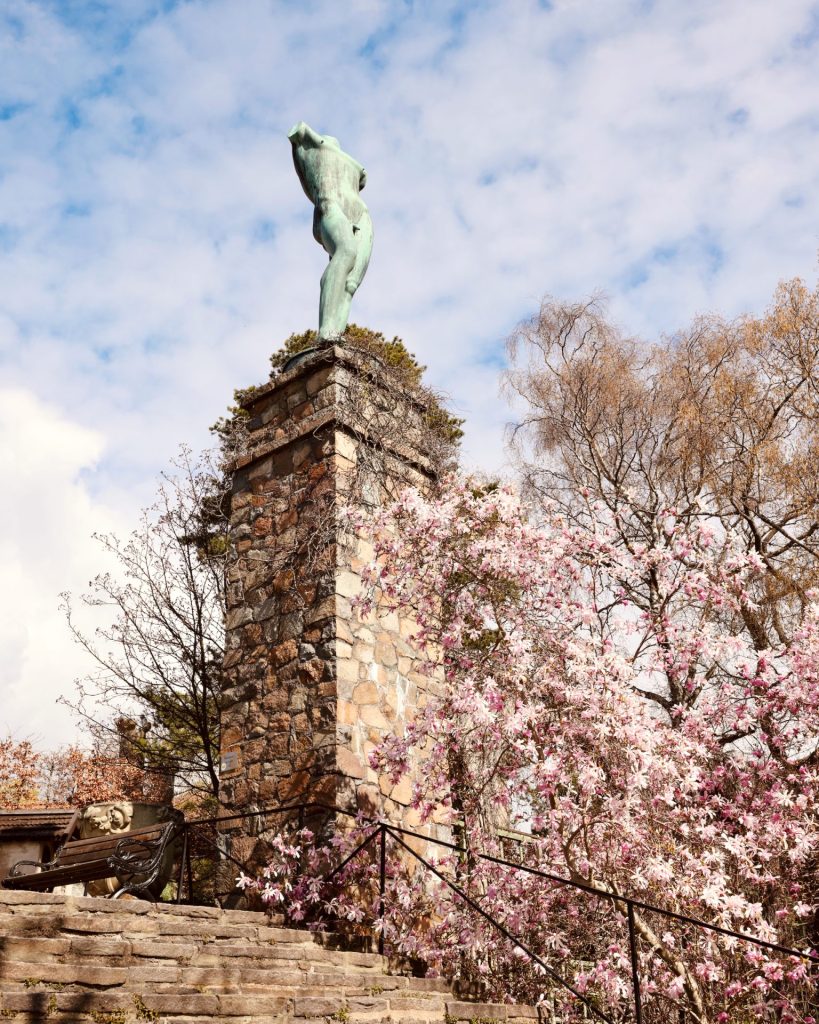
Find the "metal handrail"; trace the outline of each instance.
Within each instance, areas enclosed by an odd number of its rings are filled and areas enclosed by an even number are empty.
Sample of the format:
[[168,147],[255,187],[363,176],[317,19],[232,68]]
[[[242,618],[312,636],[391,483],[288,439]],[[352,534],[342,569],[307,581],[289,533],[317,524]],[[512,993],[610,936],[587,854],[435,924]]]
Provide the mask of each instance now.
[[611,1019],[598,1010],[590,1000],[577,990],[574,986],[559,975],[502,924],[481,907],[479,903],[469,896],[418,853],[388,827],[382,824],[381,828],[382,842],[388,834],[406,850],[410,853],[426,868],[431,871],[465,902],[469,906],[478,913],[538,965],[554,980],[569,991],[599,1018],[609,1024],[613,1024]]
[[[379,841],[379,917],[382,922],[378,942],[379,954],[384,952],[384,922],[386,911],[386,840],[388,836],[449,887],[462,900],[517,947],[556,982],[568,991],[599,1019],[614,1024],[594,1003],[556,972],[477,902],[401,838],[407,836],[457,852],[464,852],[463,846],[414,831],[391,821],[369,818],[322,802],[308,802],[280,806],[247,813],[192,820],[185,823],[183,862],[187,854],[188,889],[190,894],[191,882],[189,828],[199,825],[221,825],[231,821],[296,812],[303,824],[305,812],[312,810],[338,814],[359,821],[365,827],[372,826],[372,831],[328,873],[323,876],[324,883],[329,882],[378,837]],[[480,851],[469,851],[472,857],[589,893],[597,898],[624,905],[628,928],[635,1024],[642,1024],[643,1019],[634,908],[646,911],[815,964],[819,963],[815,950],[808,953],[719,926],[703,920],[536,868]],[[180,864],[177,901],[181,900],[183,864]],[[245,868],[237,859],[216,847],[220,855]]]
[[[660,914],[665,917],[749,942],[758,946],[788,955],[796,956],[813,963],[819,962],[815,953],[806,953],[775,943],[709,923],[703,920],[659,907],[636,898],[626,896],[542,870],[477,851],[470,851],[471,855],[485,861],[511,867],[517,870],[578,889],[611,901],[629,904],[638,909]],[[389,827],[410,836],[423,839],[457,851],[464,849],[456,844],[428,837],[389,822]]]

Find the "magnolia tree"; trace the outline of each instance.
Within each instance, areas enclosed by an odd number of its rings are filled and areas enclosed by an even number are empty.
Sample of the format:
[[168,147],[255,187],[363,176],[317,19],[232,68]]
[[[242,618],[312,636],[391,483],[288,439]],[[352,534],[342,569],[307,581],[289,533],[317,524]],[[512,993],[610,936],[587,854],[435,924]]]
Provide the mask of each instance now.
[[[502,853],[581,885],[637,900],[805,952],[815,936],[819,709],[819,609],[810,602],[790,642],[761,650],[732,625],[749,608],[760,564],[724,527],[664,510],[657,542],[624,546],[603,515],[570,521],[547,509],[546,526],[532,525],[513,490],[451,480],[434,500],[412,491],[355,528],[371,532],[376,554],[359,607],[366,613],[377,600],[392,602],[418,622],[416,642],[429,673],[445,680],[402,733],[390,736],[373,756],[372,766],[399,779],[421,758],[425,770],[414,774],[413,802],[423,818],[448,813],[463,850],[438,868],[544,962],[545,972],[443,884],[430,884],[430,875],[391,866],[390,916],[380,924],[392,946],[451,976],[479,981],[493,997],[552,1001],[568,1021],[590,1011],[553,980],[551,970],[571,984],[599,1016],[628,1020],[632,1003],[626,908],[622,903],[479,859],[477,852]],[[645,1019],[709,1022],[814,1021],[815,964],[638,909],[634,916]],[[355,917],[354,900],[317,882],[319,859],[296,842],[283,845],[258,887],[272,901],[289,901],[297,916],[326,912]],[[644,695],[665,686],[671,674],[690,695],[669,710]],[[647,607],[632,602],[633,585],[649,576],[658,598]],[[523,832],[515,850],[500,835]]]

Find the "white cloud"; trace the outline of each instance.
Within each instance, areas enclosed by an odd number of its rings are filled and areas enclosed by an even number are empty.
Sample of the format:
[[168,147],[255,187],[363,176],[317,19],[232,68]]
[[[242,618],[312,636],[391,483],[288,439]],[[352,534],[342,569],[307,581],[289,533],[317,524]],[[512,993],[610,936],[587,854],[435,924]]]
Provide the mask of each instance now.
[[[808,0],[691,0],[558,0],[554,3],[361,0],[355,3],[200,0],[176,4],[7,1],[0,13],[0,365],[10,385],[28,389],[62,417],[105,441],[105,449],[83,479],[88,499],[130,522],[180,440],[199,446],[236,388],[261,380],[270,354],[290,332],[314,324],[323,254],[310,236],[310,211],[293,172],[285,132],[300,117],[333,134],[367,166],[376,242],[370,271],[353,304],[354,320],[403,337],[467,421],[466,461],[494,467],[503,461],[501,434],[508,410],[497,394],[496,373],[505,334],[549,292],[572,299],[603,287],[623,328],[649,337],[685,324],[697,311],[762,309],[780,276],[813,276],[819,240],[818,6]],[[52,578],[29,584],[51,600]]]
[[107,530],[116,523],[111,511],[90,497],[83,474],[92,471],[102,451],[102,436],[72,422],[23,389],[1,389],[0,394],[0,474],[4,482],[0,495],[0,561],[3,585],[0,589],[0,690],[2,697],[0,734],[10,731],[20,739],[31,737],[51,745],[71,740],[76,730],[68,710],[55,704],[57,696],[71,693],[73,679],[89,670],[88,660],[72,642],[59,607],[59,594],[63,589],[84,590],[90,577],[103,568],[100,550],[90,536],[92,529]]

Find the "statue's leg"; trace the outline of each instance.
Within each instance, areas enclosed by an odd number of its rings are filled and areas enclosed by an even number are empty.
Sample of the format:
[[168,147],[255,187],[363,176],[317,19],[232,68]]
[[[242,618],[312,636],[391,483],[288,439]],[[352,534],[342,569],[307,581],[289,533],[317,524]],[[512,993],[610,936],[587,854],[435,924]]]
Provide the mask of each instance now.
[[349,321],[352,298],[366,273],[372,249],[372,225],[370,217],[367,213],[353,228],[354,240],[356,248],[355,262],[346,279],[344,293],[340,307],[337,323],[343,326],[339,329],[342,334]]
[[351,297],[347,294],[346,283],[356,261],[356,241],[351,223],[337,204],[331,203],[322,210],[321,227],[322,244],[330,255],[330,260],[321,279],[319,318],[319,338],[328,339],[339,337],[346,329]]
[[367,211],[353,228],[356,247],[355,263],[347,279],[346,290],[351,298],[355,293],[362,281],[367,270],[372,251],[373,237],[372,221]]

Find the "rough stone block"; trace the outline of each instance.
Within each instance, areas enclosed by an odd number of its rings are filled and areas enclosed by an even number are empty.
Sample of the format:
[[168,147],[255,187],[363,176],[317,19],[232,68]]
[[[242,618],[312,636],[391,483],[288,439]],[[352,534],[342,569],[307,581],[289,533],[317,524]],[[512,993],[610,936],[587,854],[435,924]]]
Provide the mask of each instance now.
[[97,935],[119,933],[126,929],[130,932],[146,933],[156,930],[155,919],[147,916],[142,917],[94,913],[67,914],[59,923],[61,930],[68,932],[89,933]]
[[199,947],[192,943],[162,941],[161,939],[148,939],[134,938],[131,943],[131,950],[133,956],[155,959],[173,959],[177,960],[194,957]]
[[292,1011],[293,999],[284,996],[260,995],[253,996],[226,994],[220,994],[218,998],[219,1014],[227,1017],[242,1016],[257,1017],[263,1015],[288,1014]]
[[294,1001],[293,1013],[295,1017],[303,1017],[307,1018],[314,1017],[332,1017],[346,1004],[343,996],[340,992],[337,997],[297,997]]
[[273,971],[270,967],[262,968],[254,968],[242,967],[238,972],[243,991],[254,988],[266,988],[273,984],[280,990],[291,990],[305,994],[304,989],[307,973],[298,969],[286,970],[277,965]]
[[0,889],[0,905],[4,904],[17,907],[24,906],[34,907],[59,904],[65,905],[66,897],[58,894],[34,893],[4,889]]
[[366,681],[358,684],[353,691],[353,701],[359,705],[376,704],[379,699],[379,692],[377,687],[372,681]]
[[219,1008],[218,996],[211,994],[185,994],[187,995],[146,993],[141,998],[147,1010],[157,1012],[163,1016],[172,1015],[204,1016],[205,1015],[218,1016]]
[[389,731],[390,723],[380,709],[373,705],[366,705],[361,708],[360,713],[360,720],[367,725],[375,729],[385,732]]
[[51,938],[27,937],[11,937],[3,940],[2,951],[5,959],[29,962],[49,962],[53,957],[67,954],[71,948],[71,940],[65,937]]
[[358,779],[364,779],[366,776],[366,767],[361,759],[350,750],[340,745],[337,751],[337,762],[339,770],[346,776]]
[[508,1007],[504,1004],[486,1003],[476,1003],[456,1001],[446,1001],[445,1006],[448,1017],[465,1021],[473,1021],[477,1019],[507,1020]]
[[361,667],[358,661],[351,659],[339,659],[336,664],[336,670],[337,678],[340,683],[348,682],[354,683],[359,679]]
[[430,994],[426,998],[418,994],[411,995],[401,995],[390,998],[390,1006],[392,1010],[401,1013],[411,1010],[422,1010],[439,1014],[439,1019],[443,1017],[443,999],[440,995]]
[[[238,919],[234,916],[243,912],[225,911],[215,907],[197,906],[188,906],[164,903],[148,905],[152,911],[162,917],[180,917],[192,920],[201,920],[205,919],[213,921],[223,920],[226,913],[231,914],[230,920]],[[255,916],[260,916],[257,911]]]
[[2,917],[2,935],[7,936],[54,937],[59,931],[59,922],[53,915],[40,912],[29,915],[5,913],[0,910]]
[[20,981],[63,984],[75,983],[98,986],[115,987],[125,983],[128,971],[123,967],[104,966],[86,963],[62,963],[47,961],[45,967],[36,966],[29,962],[2,961],[0,965],[0,978],[9,981]]
[[75,936],[71,938],[71,952],[82,956],[123,957],[131,954],[131,943],[123,939],[110,937],[106,935],[99,936]]
[[128,986],[133,988],[147,984],[177,984],[180,979],[181,968],[175,964],[171,966],[167,965],[167,960],[160,964],[147,964],[143,965],[135,964],[128,966],[127,975]]

